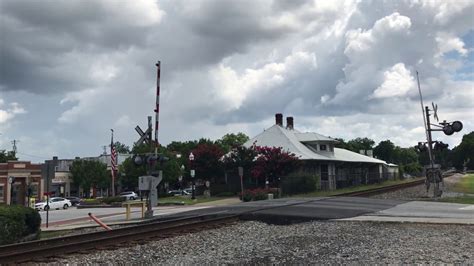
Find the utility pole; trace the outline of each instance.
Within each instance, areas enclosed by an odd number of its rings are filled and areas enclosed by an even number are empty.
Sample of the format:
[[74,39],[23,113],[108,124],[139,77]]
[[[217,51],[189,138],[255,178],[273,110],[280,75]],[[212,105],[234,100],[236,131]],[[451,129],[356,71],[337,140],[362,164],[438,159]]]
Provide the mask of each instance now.
[[13,151],[16,156],[17,150],[17,146],[15,145],[21,141],[18,140],[14,140],[11,142],[13,145]]

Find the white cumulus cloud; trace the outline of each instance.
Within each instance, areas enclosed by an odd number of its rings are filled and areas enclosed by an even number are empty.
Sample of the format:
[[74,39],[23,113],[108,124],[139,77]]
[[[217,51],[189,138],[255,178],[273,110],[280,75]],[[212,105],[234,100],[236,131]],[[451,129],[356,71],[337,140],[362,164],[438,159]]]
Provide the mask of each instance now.
[[403,63],[398,63],[388,70],[383,73],[384,79],[382,84],[375,90],[372,96],[375,98],[379,98],[394,97],[404,96],[411,90],[415,89],[415,81],[409,70],[405,66]]

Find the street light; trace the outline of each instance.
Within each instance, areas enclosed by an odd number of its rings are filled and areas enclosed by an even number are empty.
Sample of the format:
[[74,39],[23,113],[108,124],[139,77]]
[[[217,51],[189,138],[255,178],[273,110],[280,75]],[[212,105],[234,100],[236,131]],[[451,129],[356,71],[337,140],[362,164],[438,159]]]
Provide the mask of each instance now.
[[192,152],[191,152],[189,156],[190,165],[191,171],[190,169],[190,173],[192,180],[192,195],[191,199],[195,200],[195,181],[194,179],[195,175],[194,164],[193,166],[194,156]]

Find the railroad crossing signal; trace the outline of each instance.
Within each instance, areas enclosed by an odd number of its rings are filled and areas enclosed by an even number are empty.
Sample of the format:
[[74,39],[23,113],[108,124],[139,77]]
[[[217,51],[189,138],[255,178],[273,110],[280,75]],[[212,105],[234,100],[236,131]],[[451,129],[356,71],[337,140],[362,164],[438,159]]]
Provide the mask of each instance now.
[[[447,149],[448,145],[440,141],[432,141],[432,131],[442,131],[446,135],[451,135],[462,130],[463,126],[460,121],[446,122],[446,120],[440,123],[436,124],[430,123],[430,111],[433,111],[433,116],[438,122],[439,120],[437,112],[438,106],[432,102],[432,110],[430,110],[428,106],[425,106],[424,115],[426,118],[425,127],[427,138],[427,142],[419,142],[417,147],[420,152],[427,150],[429,155],[430,160],[430,164],[425,167],[426,173],[426,188],[428,192],[431,183],[435,184],[433,192],[434,197],[441,197],[442,191],[439,186],[440,183],[443,183],[443,177],[442,179],[441,169],[435,164],[435,160],[433,150],[441,151]],[[431,126],[436,127],[438,128],[431,128]]]
[[135,128],[135,129],[140,136],[140,137],[136,144],[140,145],[141,144],[145,142],[147,144],[152,144],[152,138],[151,140],[152,133],[151,116],[148,116],[148,127],[146,131],[144,131],[137,125]]

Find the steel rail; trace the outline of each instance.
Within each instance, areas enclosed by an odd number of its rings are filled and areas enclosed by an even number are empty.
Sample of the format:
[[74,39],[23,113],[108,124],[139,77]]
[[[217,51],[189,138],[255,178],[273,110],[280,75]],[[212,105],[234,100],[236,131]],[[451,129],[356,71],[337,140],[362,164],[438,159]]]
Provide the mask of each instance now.
[[416,186],[421,185],[425,183],[425,179],[422,179],[414,181],[400,184],[399,184],[377,188],[369,189],[364,190],[337,194],[332,196],[355,197],[363,197],[376,195],[385,193],[398,190]]
[[[257,209],[234,215],[220,216],[216,214],[208,214],[168,220],[153,221],[149,221],[130,226],[117,228],[111,231],[103,231],[46,239],[8,245],[0,246],[0,264],[9,263],[31,261],[37,258],[41,258],[59,256],[69,253],[79,252],[85,250],[101,247],[115,246],[122,243],[151,238],[155,237],[161,233],[163,237],[176,232],[190,230],[194,227],[207,226],[212,224],[239,220],[240,216],[246,213],[255,212],[266,209],[285,207],[292,205],[297,205],[307,203],[301,202],[283,206],[274,206]],[[333,195],[337,197],[361,197],[375,195],[424,184],[425,179],[405,183],[389,186]]]
[[189,230],[193,228],[218,224],[238,220],[238,215],[216,216],[218,215],[201,215],[197,216],[175,219],[166,221],[150,222],[137,225],[118,228],[111,231],[103,231],[46,239],[8,245],[0,246],[0,264],[24,262],[40,258],[59,256],[69,253],[79,252],[84,250],[93,249],[98,247],[115,246],[122,243],[152,238],[158,236],[168,236],[170,233]]

